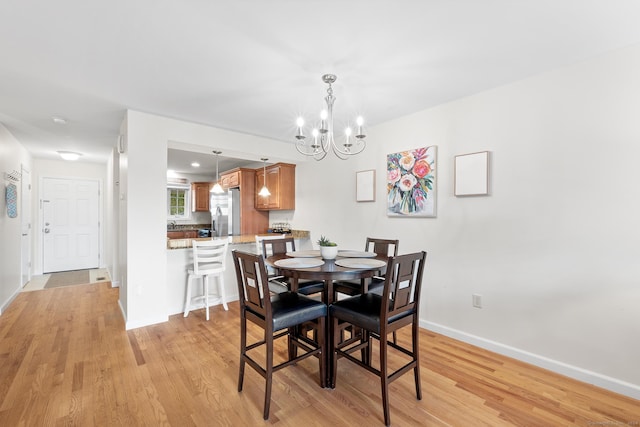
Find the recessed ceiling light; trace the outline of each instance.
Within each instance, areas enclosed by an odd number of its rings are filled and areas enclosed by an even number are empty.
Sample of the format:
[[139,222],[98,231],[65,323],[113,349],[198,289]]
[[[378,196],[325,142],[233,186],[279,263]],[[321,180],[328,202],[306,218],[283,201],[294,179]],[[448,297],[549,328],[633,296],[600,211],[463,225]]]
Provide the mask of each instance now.
[[57,116],[52,116],[52,121],[57,124],[63,125],[67,124],[67,120],[61,117]]
[[74,161],[78,159],[82,154],[76,152],[64,151],[57,151],[57,153],[63,158],[61,159],[67,160]]
[[195,168],[200,167],[200,164],[197,162],[193,162],[192,161],[191,166]]

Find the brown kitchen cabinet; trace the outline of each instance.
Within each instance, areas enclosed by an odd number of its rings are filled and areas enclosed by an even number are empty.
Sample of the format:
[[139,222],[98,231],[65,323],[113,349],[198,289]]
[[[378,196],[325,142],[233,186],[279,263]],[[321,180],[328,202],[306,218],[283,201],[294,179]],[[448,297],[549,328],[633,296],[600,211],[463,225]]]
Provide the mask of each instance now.
[[254,201],[254,196],[257,191],[255,187],[256,180],[255,175],[256,171],[254,169],[242,168],[236,168],[221,174],[220,178],[221,184],[225,189],[232,188],[239,188],[240,192],[240,234],[263,234],[267,232],[269,221],[269,213],[265,211],[257,210]]
[[167,237],[170,239],[198,238],[198,234],[197,230],[180,230],[178,231],[167,231]]
[[210,188],[212,187],[212,183],[208,182],[194,182],[191,184],[192,188],[192,211],[197,212],[208,212],[209,208]]
[[223,173],[220,177],[220,182],[221,186],[225,189],[231,188],[240,187],[241,181],[241,171],[238,167],[238,169]]
[[255,207],[259,210],[291,210],[295,209],[295,165],[286,163],[277,163],[266,167],[266,185],[272,195],[265,197],[258,195],[259,190],[263,187],[265,180],[264,169],[256,169]]

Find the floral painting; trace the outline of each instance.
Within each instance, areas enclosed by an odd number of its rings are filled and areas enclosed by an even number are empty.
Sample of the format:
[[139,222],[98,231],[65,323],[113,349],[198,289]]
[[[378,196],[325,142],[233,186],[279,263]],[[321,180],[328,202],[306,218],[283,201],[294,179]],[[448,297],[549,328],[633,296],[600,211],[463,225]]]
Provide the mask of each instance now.
[[436,217],[436,146],[430,146],[387,155],[387,216],[412,217]]

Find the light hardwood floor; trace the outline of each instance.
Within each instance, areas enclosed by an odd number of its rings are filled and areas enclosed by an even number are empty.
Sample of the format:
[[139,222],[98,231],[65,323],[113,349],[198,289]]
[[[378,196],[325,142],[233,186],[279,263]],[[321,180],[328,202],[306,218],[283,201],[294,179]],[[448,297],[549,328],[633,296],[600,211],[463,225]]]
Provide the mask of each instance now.
[[[203,310],[194,311],[185,320],[181,315],[173,316],[164,324],[126,331],[117,301],[118,289],[102,283],[21,293],[0,318],[0,426],[7,426],[193,426],[253,426],[257,425],[314,426],[383,425],[379,383],[376,377],[343,359],[339,363],[337,387],[333,390],[319,388],[317,359],[311,358],[275,374],[270,421],[262,421],[264,379],[251,369],[247,368],[243,393],[237,393],[239,342],[238,302],[230,303],[228,313],[218,306],[213,308],[210,322],[205,320]],[[391,419],[394,426],[559,426],[564,425],[605,426],[640,425],[640,402],[423,330],[420,337],[423,399],[416,401],[412,374],[407,374],[390,386]],[[285,347],[282,342],[277,348],[278,357],[284,357]],[[408,340],[408,332],[400,331],[399,340]]]

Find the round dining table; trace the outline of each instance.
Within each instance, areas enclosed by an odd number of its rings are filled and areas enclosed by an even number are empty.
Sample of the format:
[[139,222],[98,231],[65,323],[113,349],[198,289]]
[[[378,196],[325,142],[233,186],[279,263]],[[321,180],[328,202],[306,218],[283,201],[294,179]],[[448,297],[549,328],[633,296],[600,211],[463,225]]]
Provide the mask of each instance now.
[[[323,265],[308,267],[304,265],[304,260],[309,259],[317,260],[321,257],[300,258],[301,263],[297,264],[292,262],[287,265],[277,261],[295,258],[297,257],[287,254],[277,254],[269,256],[265,260],[266,264],[277,270],[278,274],[289,278],[290,291],[297,291],[298,280],[302,279],[323,281],[325,285],[323,296],[323,301],[328,305],[332,303],[334,297],[333,282],[343,280],[361,280],[363,293],[368,292],[368,286],[372,277],[379,274],[380,269],[387,265],[388,257],[375,255],[367,256],[364,260],[376,260],[369,266],[363,264],[356,266],[343,266],[339,265],[341,260],[355,260],[360,258],[341,256],[339,251],[336,259],[328,260],[322,259]],[[346,253],[359,253],[356,251],[343,251]],[[313,252],[311,251],[299,251],[302,252]]]
[[[339,252],[337,258],[332,260],[321,259],[318,252],[317,257],[308,256],[320,251],[299,251],[305,256],[296,261],[296,252],[284,254],[271,255],[265,259],[266,264],[274,268],[278,274],[289,278],[290,291],[297,291],[299,279],[323,281],[324,285],[322,301],[329,306],[334,300],[333,282],[343,280],[360,280],[362,285],[362,292],[366,293],[372,277],[378,274],[387,265],[388,256],[379,256],[373,253],[364,253],[356,251],[342,251],[344,256]],[[325,355],[327,378],[326,384],[330,384],[334,368],[331,356],[327,350]],[[326,325],[324,341],[328,350],[332,341],[331,328]],[[317,264],[322,260],[322,265],[307,266]],[[358,258],[359,254],[364,256]],[[304,260],[310,261],[306,264]],[[351,264],[346,266],[341,264],[347,264]]]

